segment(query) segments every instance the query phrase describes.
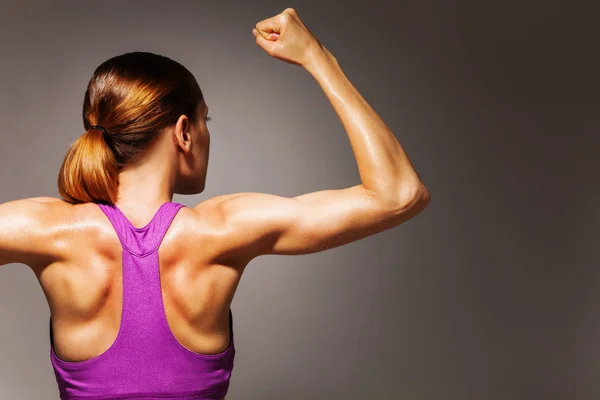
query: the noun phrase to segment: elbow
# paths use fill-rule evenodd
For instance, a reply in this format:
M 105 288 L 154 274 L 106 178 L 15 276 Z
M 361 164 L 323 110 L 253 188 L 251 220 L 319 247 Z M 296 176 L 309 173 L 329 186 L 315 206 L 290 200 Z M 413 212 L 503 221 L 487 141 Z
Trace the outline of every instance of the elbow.
M 430 192 L 423 183 L 419 182 L 419 184 L 406 187 L 401 190 L 395 201 L 394 209 L 396 210 L 396 213 L 407 213 L 413 215 L 418 214 L 424 210 L 430 202 L 431 198 Z
M 430 193 L 427 188 L 424 184 L 421 184 L 421 187 L 419 191 L 418 201 L 421 205 L 422 203 L 423 208 L 427 206 L 429 203 L 431 198 Z
M 398 204 L 403 208 L 411 208 L 417 206 L 422 208 L 426 207 L 429 203 L 431 198 L 430 194 L 426 186 L 421 182 L 402 188 L 398 195 Z
M 389 195 L 385 196 L 381 195 L 375 195 L 379 200 L 384 209 L 390 211 L 395 215 L 406 213 L 410 210 L 418 213 L 424 209 L 429 204 L 431 197 L 427 188 L 420 180 L 418 184 L 403 185 L 401 189 L 394 191 L 394 195 Z

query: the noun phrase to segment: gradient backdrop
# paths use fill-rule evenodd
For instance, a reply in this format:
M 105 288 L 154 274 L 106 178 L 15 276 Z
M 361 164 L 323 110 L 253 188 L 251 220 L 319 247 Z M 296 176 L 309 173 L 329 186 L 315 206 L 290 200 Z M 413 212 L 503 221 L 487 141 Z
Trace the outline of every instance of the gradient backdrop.
M 256 46 L 251 30 L 257 22 L 291 6 L 338 60 L 350 79 L 396 134 L 431 193 L 433 201 L 421 215 L 393 229 L 342 247 L 311 255 L 258 257 L 248 265 L 232 306 L 238 351 L 228 400 L 404 399 L 415 400 L 600 399 L 600 286 L 599 137 L 598 64 L 593 12 L 568 2 L 394 1 L 95 1 L 0 1 L 0 201 L 39 196 L 57 196 L 56 176 L 68 145 L 83 133 L 81 110 L 86 84 L 97 65 L 115 55 L 134 50 L 152 51 L 176 59 L 195 73 L 211 111 L 211 153 L 205 194 L 173 198 L 190 206 L 219 194 L 251 190 L 286 196 L 358 184 L 360 180 L 349 142 L 338 118 L 316 82 L 302 68 L 273 59 Z M 49 357 L 48 305 L 33 273 L 24 265 L 11 264 L 0 270 L 0 399 L 59 399 Z

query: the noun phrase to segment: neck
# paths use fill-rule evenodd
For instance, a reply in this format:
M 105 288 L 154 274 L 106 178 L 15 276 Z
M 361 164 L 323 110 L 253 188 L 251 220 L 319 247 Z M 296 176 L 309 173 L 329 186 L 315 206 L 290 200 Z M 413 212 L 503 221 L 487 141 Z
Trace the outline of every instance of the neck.
M 119 184 L 117 206 L 125 208 L 133 207 L 137 209 L 146 209 L 150 212 L 164 203 L 172 201 L 175 178 L 175 170 L 171 164 L 164 161 L 167 157 L 159 151 L 153 151 L 151 157 L 142 160 L 134 166 L 129 167 L 122 170 L 119 175 Z

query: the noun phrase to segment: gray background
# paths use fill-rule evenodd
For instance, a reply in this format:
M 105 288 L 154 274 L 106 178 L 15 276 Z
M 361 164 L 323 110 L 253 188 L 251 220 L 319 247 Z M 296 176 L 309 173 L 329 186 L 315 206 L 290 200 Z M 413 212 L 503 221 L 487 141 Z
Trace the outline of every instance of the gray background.
M 251 31 L 254 24 L 291 6 L 338 59 L 349 78 L 395 132 L 433 197 L 424 213 L 396 228 L 351 244 L 312 255 L 258 257 L 248 266 L 232 305 L 237 353 L 228 399 L 461 399 L 598 399 L 600 395 L 600 276 L 597 244 L 600 238 L 598 75 L 596 18 L 592 12 L 573 2 L 391 1 L 303 1 L 155 1 L 39 2 L 2 0 L 0 16 L 0 115 L 2 123 L 0 146 L 0 201 L 37 196 L 57 196 L 56 177 L 68 144 L 82 134 L 81 107 L 87 82 L 97 65 L 115 55 L 139 49 L 167 55 L 186 65 L 196 75 L 211 110 L 211 153 L 205 194 L 175 198 L 189 206 L 224 192 L 255 191 L 290 196 L 324 189 L 349 187 L 360 182 L 353 155 L 341 123 L 315 81 L 304 69 L 271 58 L 255 44 Z M 0 399 L 53 399 L 59 397 L 49 358 L 48 307 L 34 275 L 24 265 L 5 265 L 0 274 Z

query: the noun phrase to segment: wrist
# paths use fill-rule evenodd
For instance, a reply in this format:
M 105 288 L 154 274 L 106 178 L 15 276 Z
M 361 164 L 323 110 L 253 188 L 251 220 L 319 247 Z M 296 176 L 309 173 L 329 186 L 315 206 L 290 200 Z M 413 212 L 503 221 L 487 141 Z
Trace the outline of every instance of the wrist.
M 310 74 L 314 76 L 324 65 L 328 65 L 336 61 L 335 57 L 323 46 L 318 42 L 307 51 L 306 60 L 303 66 Z

